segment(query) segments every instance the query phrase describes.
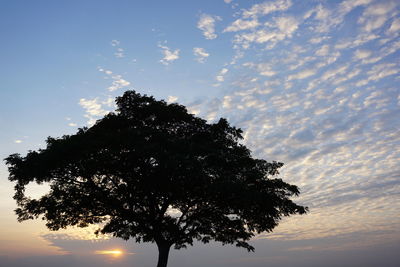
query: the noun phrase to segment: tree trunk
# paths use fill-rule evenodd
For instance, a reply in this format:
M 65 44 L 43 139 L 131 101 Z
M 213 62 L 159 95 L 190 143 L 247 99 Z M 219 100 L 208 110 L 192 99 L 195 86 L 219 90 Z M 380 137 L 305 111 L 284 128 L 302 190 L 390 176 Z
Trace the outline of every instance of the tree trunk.
M 164 243 L 157 243 L 158 248 L 159 252 L 158 262 L 157 267 L 166 267 L 167 265 L 169 253 L 170 247 L 171 245 Z

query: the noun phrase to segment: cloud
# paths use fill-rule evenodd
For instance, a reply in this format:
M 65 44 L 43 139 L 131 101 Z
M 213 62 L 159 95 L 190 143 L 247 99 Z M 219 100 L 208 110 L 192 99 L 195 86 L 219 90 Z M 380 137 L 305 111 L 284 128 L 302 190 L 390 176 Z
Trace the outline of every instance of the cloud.
M 325 36 L 321 37 L 315 37 L 310 39 L 309 42 L 312 44 L 316 44 L 320 43 L 325 40 L 329 39 L 331 37 Z
M 15 142 L 13 143 L 19 144 L 23 142 L 22 140 L 18 139 L 13 141 Z
M 257 70 L 257 72 L 261 75 L 270 77 L 275 75 L 276 73 L 277 72 L 272 69 L 272 64 L 270 63 L 262 63 L 254 64 L 256 63 L 246 62 L 248 63 L 244 63 L 243 66 L 252 68 Z
M 354 58 L 358 60 L 368 58 L 372 53 L 371 51 L 367 50 L 364 49 L 364 50 L 357 49 L 354 53 Z
M 167 101 L 169 103 L 175 103 L 178 99 L 178 97 L 176 96 L 168 96 Z
M 107 89 L 110 91 L 114 91 L 116 90 L 130 85 L 130 82 L 127 81 L 123 79 L 121 75 L 114 75 L 112 76 L 113 80 L 112 85 Z
M 238 19 L 231 24 L 231 25 L 226 28 L 225 28 L 223 32 L 235 32 L 237 31 L 251 29 L 256 27 L 260 25 L 258 21 L 256 19 L 250 20 L 246 20 Z
M 108 90 L 108 91 L 112 92 L 125 87 L 129 86 L 131 83 L 128 81 L 122 78 L 122 75 L 114 74 L 112 71 L 103 69 L 99 67 L 98 70 L 101 72 L 105 73 L 108 77 L 112 79 L 112 85 L 107 88 Z
M 120 45 L 120 41 L 116 40 L 112 40 L 111 43 L 111 45 L 115 47 L 115 46 L 119 46 Z
M 295 74 L 289 75 L 288 78 L 289 82 L 290 80 L 299 79 L 304 79 L 309 77 L 315 75 L 315 70 L 311 69 L 305 69 Z
M 90 126 L 95 124 L 93 123 L 95 123 L 97 119 L 99 119 L 110 112 L 112 107 L 109 99 L 114 99 L 110 96 L 107 100 L 103 101 L 102 101 L 97 98 L 90 99 L 82 98 L 79 100 L 79 104 L 85 111 L 85 115 L 84 115 L 88 120 L 87 124 Z
M 101 103 L 98 103 L 98 98 L 90 99 L 81 98 L 79 101 L 79 105 L 81 105 L 85 110 L 86 108 L 87 113 L 93 116 L 102 116 L 108 113 L 107 112 L 107 111 L 103 109 Z
M 72 127 L 76 127 L 77 125 L 78 124 L 74 123 L 70 122 L 72 123 L 68 123 L 68 126 Z
M 348 13 L 354 9 L 355 8 L 361 6 L 366 5 L 372 2 L 374 0 L 346 0 L 342 2 L 339 7 L 340 13 L 344 14 L 344 15 Z
M 377 3 L 369 6 L 365 9 L 362 15 L 359 19 L 358 22 L 363 25 L 363 30 L 366 32 L 370 32 L 379 28 L 383 26 L 388 19 L 394 15 L 395 14 L 389 14 L 394 8 L 395 10 L 396 4 L 393 2 L 380 2 L 382 3 Z
M 295 18 L 291 16 L 282 16 L 280 17 L 275 17 L 271 23 L 265 23 L 266 27 L 260 29 L 256 31 L 247 32 L 235 35 L 234 43 L 240 46 L 245 49 L 249 48 L 251 43 L 263 44 L 268 42 L 270 43 L 268 47 L 270 49 L 274 47 L 276 43 L 283 40 L 287 38 L 291 38 L 294 32 L 298 29 L 299 21 Z
M 387 32 L 389 34 L 398 34 L 400 29 L 400 18 L 395 18 L 392 22 Z
M 315 54 L 319 56 L 327 56 L 329 53 L 329 45 L 322 45 L 324 46 L 320 47 L 321 48 L 317 50 Z
M 163 57 L 159 62 L 165 65 L 169 65 L 172 62 L 178 59 L 179 59 L 179 54 L 180 50 L 179 49 L 173 50 L 175 51 L 170 50 L 170 48 L 166 46 L 164 46 L 160 44 L 159 46 L 162 50 Z
M 292 6 L 292 2 L 289 0 L 277 0 L 275 1 L 265 1 L 264 3 L 258 4 L 253 5 L 250 9 L 246 10 L 243 11 L 243 16 L 244 18 L 253 17 L 261 15 L 265 15 L 278 11 L 284 11 L 288 9 Z
M 378 39 L 381 36 L 374 34 L 370 34 L 362 33 L 357 36 L 353 38 L 345 40 L 341 40 L 335 45 L 335 49 L 340 49 L 338 50 L 354 48 L 365 44 L 374 40 Z
M 299 22 L 293 17 L 287 16 L 289 17 L 279 17 L 275 19 L 276 23 L 276 25 L 280 31 L 280 33 L 285 34 L 283 35 L 287 36 L 291 37 L 294 32 L 298 29 L 298 26 Z
M 206 59 L 206 58 L 210 56 L 210 54 L 206 52 L 204 48 L 195 47 L 194 49 L 193 47 L 193 52 L 196 58 L 196 62 L 197 61 L 200 63 L 204 63 Z
M 220 21 L 222 19 L 218 16 L 215 16 L 206 14 L 202 14 L 198 22 L 197 27 L 199 29 L 202 31 L 205 38 L 211 40 L 217 38 L 217 34 L 215 32 L 215 25 L 216 21 Z
M 125 51 L 121 48 L 117 48 L 117 51 L 114 53 L 115 57 L 119 58 L 123 58 L 125 57 L 124 52 Z
M 115 47 L 116 51 L 115 50 L 114 56 L 117 58 L 123 58 L 125 57 L 124 50 L 123 48 L 119 47 L 120 45 L 120 41 L 116 40 L 112 40 L 111 43 L 112 46 Z
M 282 173 L 283 178 L 300 186 L 303 193 L 299 198 L 299 202 L 311 206 L 311 215 L 286 220 L 268 237 L 278 239 L 303 239 L 307 237 L 334 236 L 362 231 L 366 233 L 370 227 L 389 232 L 400 222 L 397 215 L 400 206 L 386 203 L 397 203 L 399 186 L 398 179 L 398 153 L 393 148 L 400 136 L 398 132 L 400 105 L 399 89 L 394 85 L 398 83 L 400 70 L 395 56 L 400 48 L 400 42 L 396 40 L 397 18 L 393 17 L 394 9 L 387 12 L 387 4 L 394 1 L 366 1 L 353 0 L 321 5 L 316 1 L 307 8 L 295 1 L 291 9 L 299 8 L 299 13 L 305 16 L 294 16 L 290 10 L 264 16 L 259 5 L 236 14 L 236 20 L 225 28 L 235 33 L 232 46 L 237 51 L 242 52 L 241 63 L 234 66 L 235 74 L 230 76 L 230 89 L 221 93 L 219 107 L 210 111 L 211 99 L 196 105 L 196 112 L 205 118 L 227 117 L 231 123 L 244 130 L 245 143 L 257 157 L 288 163 Z M 379 20 L 384 12 L 386 20 L 383 25 L 368 32 L 364 30 L 368 20 L 373 17 Z M 258 26 L 248 28 L 244 22 L 257 20 Z M 370 11 L 376 4 L 383 4 L 382 10 Z M 382 213 L 391 215 L 382 220 Z M 267 6 L 277 1 L 262 3 Z M 366 217 L 371 226 L 365 226 Z M 367 19 L 359 23 L 363 15 Z M 350 34 L 341 35 L 343 30 Z
M 229 70 L 226 68 L 222 68 L 216 77 L 216 79 L 218 82 L 222 82 L 224 81 L 224 77 L 225 75 Z

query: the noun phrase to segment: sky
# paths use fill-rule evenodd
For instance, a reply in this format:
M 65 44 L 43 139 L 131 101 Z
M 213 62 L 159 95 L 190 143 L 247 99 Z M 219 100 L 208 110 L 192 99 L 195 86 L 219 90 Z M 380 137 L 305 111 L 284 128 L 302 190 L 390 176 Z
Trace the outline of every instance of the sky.
M 278 0 L 126 1 L 122 0 L 50 1 L 0 0 L 0 124 L 0 155 L 2 159 L 13 153 L 25 153 L 44 147 L 46 138 L 75 133 L 79 127 L 89 126 L 115 108 L 113 99 L 129 89 L 187 106 L 188 111 L 212 122 L 223 116 L 232 124 L 244 130 L 244 142 L 252 151 L 254 157 L 285 162 L 281 177 L 286 181 L 300 186 L 301 194 L 295 201 L 310 208 L 308 215 L 285 218 L 273 232 L 259 235 L 252 240 L 257 252 L 249 253 L 243 249 L 211 243 L 207 245 L 197 244 L 185 250 L 171 251 L 169 266 L 256 266 L 397 266 L 400 262 L 400 89 L 400 3 L 395 0 Z M 18 223 L 14 214 L 13 185 L 8 179 L 7 168 L 3 160 L 0 164 L 0 266 L 156 266 L 157 250 L 155 244 L 137 244 L 103 236 L 95 238 L 92 228 L 48 231 L 41 220 Z M 47 187 L 32 185 L 28 192 L 35 198 L 46 192 Z

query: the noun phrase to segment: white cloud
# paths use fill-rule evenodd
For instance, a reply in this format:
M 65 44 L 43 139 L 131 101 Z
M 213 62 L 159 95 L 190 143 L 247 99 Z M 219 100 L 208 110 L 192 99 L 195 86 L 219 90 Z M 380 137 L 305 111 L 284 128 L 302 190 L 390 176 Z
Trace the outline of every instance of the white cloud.
M 229 70 L 226 68 L 225 68 L 221 69 L 221 70 L 216 77 L 216 79 L 218 82 L 222 82 L 224 81 L 224 77 L 225 75 Z
M 367 72 L 368 76 L 367 76 L 369 81 L 370 80 L 377 81 L 386 77 L 392 75 L 396 74 L 400 72 L 400 70 L 397 65 L 398 64 L 392 63 L 383 63 L 381 64 L 380 64 L 373 66 L 371 70 Z
M 162 49 L 162 52 L 164 56 L 160 61 L 160 63 L 165 64 L 163 65 L 168 65 L 172 62 L 178 59 L 179 59 L 179 54 L 180 50 L 178 49 L 171 51 L 169 47 L 161 45 L 158 46 Z
M 76 127 L 77 125 L 78 124 L 74 123 L 70 122 L 72 123 L 68 123 L 68 126 L 72 127 Z
M 288 78 L 289 82 L 290 80 L 299 79 L 304 79 L 309 77 L 315 75 L 315 70 L 311 69 L 305 69 L 295 74 L 289 75 Z
M 88 122 L 87 122 L 89 126 L 93 125 L 96 121 L 96 120 L 109 113 L 110 111 L 109 109 L 105 109 L 104 106 L 110 106 L 109 99 L 112 97 L 110 97 L 105 101 L 101 101 L 97 98 L 89 99 L 82 98 L 79 100 L 79 104 L 84 110 L 85 108 L 85 113 L 84 117 L 88 118 Z
M 331 38 L 329 37 L 326 36 L 322 37 L 315 37 L 310 39 L 309 42 L 312 44 L 316 44 L 320 43 L 325 40 Z
M 355 8 L 359 6 L 366 5 L 372 2 L 372 0 L 346 0 L 342 2 L 339 7 L 342 14 L 346 14 Z
M 329 45 L 323 45 L 321 48 L 316 51 L 316 55 L 321 56 L 327 56 L 329 53 Z
M 329 10 L 320 4 L 316 9 L 315 12 L 316 12 L 315 17 L 316 19 L 321 20 L 325 20 L 329 18 L 331 14 L 330 10 Z
M 87 123 L 90 127 L 92 125 L 97 121 L 95 120 L 99 119 L 114 109 L 115 109 L 115 105 L 114 98 L 115 97 L 109 96 L 104 100 L 100 100 L 98 97 L 90 99 L 83 98 L 79 99 L 79 104 L 84 110 L 85 108 L 85 113 L 84 117 L 88 119 Z M 70 123 L 69 126 L 73 127 L 74 126 L 78 126 L 74 123 Z
M 364 59 L 370 56 L 371 55 L 371 51 L 367 50 L 363 49 L 365 50 L 357 49 L 354 53 L 354 58 L 360 60 L 360 59 Z
M 260 15 L 265 15 L 278 11 L 282 11 L 286 10 L 292 6 L 292 2 L 289 0 L 278 0 L 274 1 L 265 1 L 264 3 L 258 4 L 253 5 L 250 9 L 243 11 L 243 17 L 245 18 L 252 17 Z
M 104 73 L 110 77 L 113 81 L 112 80 L 112 85 L 107 88 L 110 92 L 115 91 L 122 88 L 126 87 L 130 85 L 130 82 L 122 78 L 122 76 L 117 74 L 113 74 L 113 72 L 109 70 L 106 70 L 102 68 L 98 68 L 99 71 Z
M 90 99 L 81 98 L 79 101 L 79 105 L 83 107 L 86 111 L 89 114 L 93 116 L 102 116 L 108 113 L 107 112 L 107 111 L 103 109 L 101 103 L 98 102 L 98 98 Z
M 117 51 L 114 53 L 115 57 L 119 58 L 123 58 L 125 57 L 124 50 L 121 48 L 117 48 Z
M 256 27 L 260 25 L 257 19 L 250 20 L 246 20 L 238 19 L 231 24 L 231 25 L 224 29 L 224 32 L 235 32 L 237 31 L 251 29 Z
M 312 28 L 315 32 L 320 33 L 325 33 L 329 31 L 333 26 L 337 25 L 341 22 L 343 18 L 339 15 L 335 14 L 333 10 L 329 9 L 321 4 L 320 4 L 305 14 L 304 19 L 308 19 L 309 18 L 314 14 L 313 19 L 315 19 L 317 23 Z
M 290 236 L 302 236 L 335 235 L 368 229 L 371 225 L 391 228 L 399 223 L 398 212 L 400 207 L 397 195 L 392 195 L 399 190 L 398 176 L 398 151 L 393 150 L 393 144 L 398 138 L 400 97 L 396 84 L 399 80 L 400 69 L 394 53 L 398 53 L 400 46 L 396 36 L 400 22 L 390 17 L 393 11 L 387 13 L 389 18 L 379 32 L 364 32 L 363 28 L 367 20 L 358 25 L 354 23 L 369 6 L 383 1 L 352 0 L 340 2 L 318 1 L 312 1 L 308 4 L 317 6 L 304 22 L 298 17 L 297 29 L 291 30 L 291 23 L 277 20 L 277 16 L 287 18 L 292 11 L 261 17 L 262 12 L 255 10 L 248 18 L 235 17 L 242 20 L 257 20 L 260 25 L 236 33 L 234 47 L 243 53 L 243 57 L 235 67 L 235 75 L 230 75 L 231 88 L 227 94 L 220 95 L 222 109 L 217 113 L 197 105 L 195 110 L 205 118 L 228 117 L 231 122 L 244 130 L 245 144 L 260 158 L 281 160 L 288 163 L 282 175 L 301 187 L 304 194 L 300 196 L 301 202 L 311 206 L 312 217 L 302 216 L 308 223 L 291 218 L 288 228 L 285 222 L 274 231 L 273 237 L 278 239 Z M 304 7 L 298 0 L 296 14 L 303 14 Z M 347 218 L 342 225 L 327 218 Z M 337 36 L 338 32 L 344 29 L 349 37 Z M 268 45 L 280 42 L 272 50 L 265 49 Z M 314 165 L 325 166 L 323 171 L 313 169 Z M 316 29 L 330 31 L 323 34 L 315 34 Z M 380 214 L 370 219 L 369 214 L 374 214 L 374 210 Z M 253 44 L 252 50 L 240 49 Z M 372 223 L 365 227 L 365 217 Z M 382 214 L 391 214 L 382 221 Z M 313 221 L 323 222 L 308 226 Z M 378 18 L 382 15 L 367 15 Z M 386 203 L 397 203 L 394 207 Z M 372 207 L 366 203 L 374 203 Z M 288 41 L 290 35 L 293 39 Z
M 206 59 L 206 58 L 210 56 L 210 54 L 206 52 L 204 48 L 195 47 L 194 49 L 193 47 L 193 52 L 196 57 L 196 60 L 200 63 L 204 63 Z
M 119 46 L 120 42 L 121 41 L 116 40 L 112 40 L 111 43 L 111 45 L 115 47 L 115 46 Z
M 299 22 L 294 17 L 289 16 L 281 17 L 274 18 L 273 23 L 266 23 L 267 28 L 256 31 L 236 35 L 234 42 L 241 45 L 246 50 L 252 42 L 261 44 L 263 43 L 270 42 L 269 49 L 273 48 L 277 42 L 281 41 L 287 38 L 291 38 L 293 33 L 298 29 Z
M 375 34 L 367 33 L 369 34 L 363 33 L 350 40 L 342 40 L 338 42 L 335 46 L 335 49 L 340 49 L 338 50 L 345 49 L 354 48 L 362 45 L 378 38 L 381 37 Z
M 176 96 L 168 96 L 167 101 L 169 103 L 175 103 L 178 99 L 178 97 Z
M 364 26 L 364 29 L 366 32 L 370 32 L 383 26 L 385 23 L 387 19 L 385 16 L 377 16 L 379 17 L 368 19 L 366 22 Z
M 363 30 L 366 32 L 370 32 L 379 28 L 383 26 L 385 23 L 393 14 L 389 14 L 396 6 L 397 5 L 393 2 L 381 2 L 369 6 L 365 9 L 362 15 L 359 19 L 358 22 L 365 25 L 363 25 Z
M 22 140 L 16 139 L 18 140 L 14 140 L 14 144 L 15 143 L 19 144 L 23 142 Z
M 334 81 L 332 83 L 335 85 L 337 85 L 353 78 L 357 76 L 361 73 L 361 69 L 355 68 L 357 69 L 353 69 L 352 71 L 345 75 L 343 75 L 340 77 L 336 77 Z M 342 87 L 338 88 L 335 89 L 336 92 L 340 92 L 343 90 L 339 88 L 341 88 L 345 88 L 343 86 Z
M 388 14 L 391 11 L 396 7 L 396 4 L 394 2 L 388 1 L 383 1 L 375 4 L 371 5 L 364 10 L 363 16 L 380 16 Z
M 123 79 L 121 75 L 114 75 L 112 76 L 113 80 L 112 85 L 109 87 L 108 88 L 109 91 L 114 91 L 116 90 L 130 85 L 130 82 L 127 81 Z
M 224 2 L 228 4 L 232 2 L 232 0 L 224 0 Z
M 399 73 L 400 71 L 396 64 L 394 63 L 382 63 L 380 64 L 374 65 L 371 70 L 367 72 L 367 78 L 358 81 L 354 84 L 358 87 L 367 85 L 370 81 L 378 81 L 388 76 L 394 75 Z
M 217 20 L 221 20 L 221 18 L 220 17 L 206 14 L 202 14 L 198 22 L 197 27 L 202 31 L 205 38 L 210 40 L 213 39 L 217 38 L 217 34 L 215 32 L 215 24 Z
M 119 47 L 120 43 L 120 41 L 116 40 L 112 40 L 111 43 L 112 46 L 115 47 L 116 51 L 115 50 L 114 56 L 117 58 L 123 58 L 125 57 L 124 50 L 123 48 Z
M 299 22 L 293 17 L 279 17 L 275 19 L 276 23 L 276 25 L 280 31 L 282 33 L 286 35 L 284 36 L 288 36 L 291 37 L 292 33 L 298 29 L 298 26 Z
M 392 22 L 390 27 L 387 32 L 389 34 L 398 34 L 398 33 L 400 29 L 400 18 L 395 18 Z
M 349 65 L 342 65 L 344 66 L 340 66 L 335 69 L 330 69 L 325 72 L 321 77 L 322 82 L 323 81 L 327 81 L 325 80 L 331 79 L 337 76 L 337 75 L 345 73 L 346 70 L 348 69 Z
M 268 63 L 262 63 L 254 64 L 256 63 L 246 62 L 248 63 L 244 63 L 243 66 L 252 68 L 256 69 L 259 74 L 263 76 L 267 76 L 270 77 L 275 75 L 276 73 L 272 68 L 272 64 Z

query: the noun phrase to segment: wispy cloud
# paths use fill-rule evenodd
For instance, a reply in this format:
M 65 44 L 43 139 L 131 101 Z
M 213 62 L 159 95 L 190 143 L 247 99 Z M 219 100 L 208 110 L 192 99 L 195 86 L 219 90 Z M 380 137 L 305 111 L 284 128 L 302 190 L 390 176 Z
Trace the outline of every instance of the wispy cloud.
M 222 19 L 218 16 L 210 15 L 206 14 L 202 14 L 197 24 L 197 28 L 201 30 L 202 31 L 205 38 L 211 40 L 217 38 L 217 34 L 215 32 L 215 24 L 216 22 L 221 20 Z
M 400 27 L 400 18 L 395 18 L 392 22 L 387 32 L 389 34 L 394 34 L 399 35 Z
M 98 97 L 90 99 L 82 98 L 79 100 L 79 104 L 85 111 L 84 117 L 88 119 L 87 123 L 89 126 L 93 125 L 96 121 L 96 120 L 101 118 L 102 117 L 107 114 L 115 108 L 114 102 L 114 98 L 110 96 L 108 98 L 104 100 L 100 100 Z M 72 126 L 74 125 L 69 125 Z
M 168 47 L 164 45 L 159 44 L 158 46 L 162 49 L 162 53 L 164 57 L 159 61 L 161 63 L 165 65 L 169 65 L 172 62 L 178 59 L 179 59 L 179 55 L 180 49 L 172 50 Z
M 131 83 L 128 81 L 122 78 L 122 75 L 116 74 L 115 74 L 110 70 L 106 70 L 100 67 L 97 69 L 101 72 L 105 73 L 107 76 L 107 77 L 112 79 L 112 85 L 107 88 L 108 90 L 108 91 L 112 92 L 125 87 L 129 86 Z
M 114 55 L 117 58 L 123 58 L 125 57 L 124 50 L 124 49 L 120 47 L 120 41 L 116 40 L 112 40 L 111 43 L 112 46 L 116 48 Z
M 292 2 L 289 0 L 277 0 L 273 1 L 265 1 L 264 3 L 258 4 L 253 5 L 250 9 L 246 10 L 243 11 L 243 16 L 244 18 L 253 17 L 261 15 L 265 15 L 278 11 L 282 11 L 287 10 L 290 6 L 291 8 Z
M 311 69 L 305 69 L 295 74 L 289 75 L 288 78 L 289 81 L 295 79 L 304 79 L 309 77 L 315 75 L 315 70 Z
M 224 77 L 228 72 L 229 70 L 226 68 L 222 68 L 218 74 L 215 79 L 219 82 L 223 82 L 225 78 Z
M 384 1 L 379 3 L 373 4 L 367 7 L 364 11 L 362 15 L 359 19 L 358 22 L 363 25 L 363 30 L 366 32 L 370 32 L 379 28 L 383 26 L 388 19 L 394 15 L 395 15 L 395 13 L 391 14 L 391 12 L 395 9 L 396 5 L 394 2 L 390 2 Z
M 206 59 L 206 58 L 210 56 L 210 54 L 206 52 L 204 48 L 195 47 L 194 49 L 193 47 L 193 52 L 196 58 L 196 62 L 197 61 L 200 63 L 204 63 Z
M 294 32 L 298 29 L 299 21 L 291 16 L 286 16 L 284 17 L 277 17 L 273 19 L 270 23 L 265 23 L 266 26 L 255 31 L 247 32 L 236 35 L 234 42 L 242 47 L 246 49 L 249 48 L 251 43 L 263 44 L 264 43 L 269 43 L 268 49 L 273 48 L 278 42 L 283 40 L 287 38 L 291 38 Z
M 169 103 L 175 103 L 179 98 L 176 96 L 168 96 L 167 101 Z
M 224 32 L 235 32 L 237 31 L 251 29 L 256 27 L 260 25 L 258 21 L 256 19 L 250 20 L 245 20 L 239 19 L 235 21 L 231 24 L 231 25 L 224 29 Z

